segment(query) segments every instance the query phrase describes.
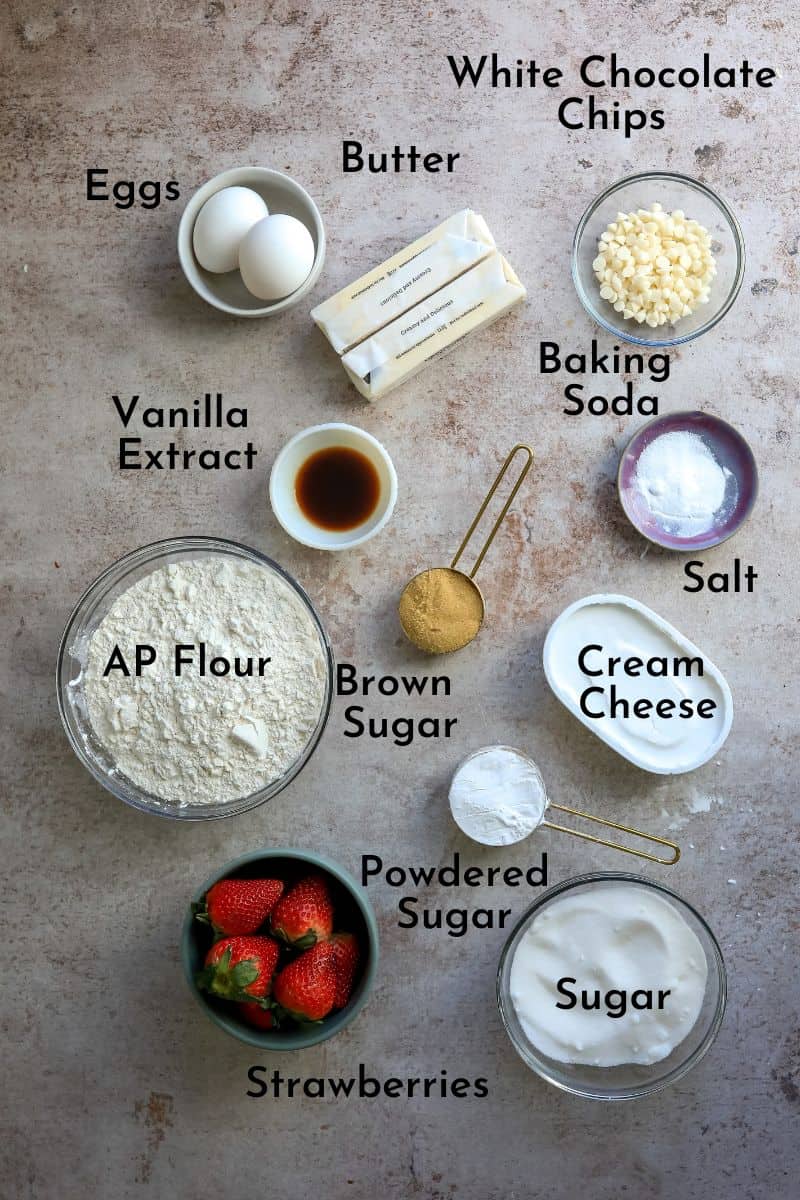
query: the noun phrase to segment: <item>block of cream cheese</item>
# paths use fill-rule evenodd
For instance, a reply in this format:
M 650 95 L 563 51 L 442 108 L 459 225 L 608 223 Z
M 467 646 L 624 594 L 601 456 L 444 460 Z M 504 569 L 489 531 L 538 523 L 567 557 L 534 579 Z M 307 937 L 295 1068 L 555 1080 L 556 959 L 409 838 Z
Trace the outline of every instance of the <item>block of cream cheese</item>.
M 467 209 L 457 213 L 379 266 L 312 310 L 312 317 L 338 353 L 342 354 L 451 281 L 491 253 L 497 247 L 483 217 Z
M 357 389 L 368 399 L 375 400 L 407 380 L 435 358 L 449 350 L 464 337 L 491 323 L 525 298 L 526 291 L 507 262 L 497 251 L 345 354 L 342 363 Z
M 695 769 L 717 754 L 731 728 L 733 709 L 730 688 L 718 668 L 680 632 L 643 604 L 623 595 L 596 594 L 573 603 L 555 620 L 546 637 L 543 654 L 545 675 L 556 696 L 589 729 L 620 754 L 644 770 L 660 774 L 677 774 Z

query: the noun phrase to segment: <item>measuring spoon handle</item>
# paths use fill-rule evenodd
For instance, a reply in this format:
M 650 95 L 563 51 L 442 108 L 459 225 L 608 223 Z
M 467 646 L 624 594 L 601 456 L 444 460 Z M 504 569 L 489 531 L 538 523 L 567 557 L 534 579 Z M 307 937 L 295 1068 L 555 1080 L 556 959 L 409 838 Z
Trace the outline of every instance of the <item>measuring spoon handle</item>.
M 618 823 L 598 817 L 588 813 L 558 804 L 550 803 L 547 809 L 554 809 L 597 824 L 620 831 L 654 844 L 668 848 L 672 851 L 672 856 L 668 858 L 659 857 L 646 851 L 623 845 L 622 843 L 598 837 L 588 833 L 544 820 L 540 827 L 556 830 L 654 862 L 664 865 L 674 865 L 680 859 L 680 849 L 676 844 L 670 841 Z
M 496 521 L 484 543 L 469 576 L 470 580 L 474 578 L 525 477 L 533 462 L 534 456 L 532 449 L 525 444 L 516 444 L 508 455 L 469 528 L 450 565 L 452 569 L 456 567 L 496 491 L 517 454 L 522 451 L 526 458 L 519 475 Z

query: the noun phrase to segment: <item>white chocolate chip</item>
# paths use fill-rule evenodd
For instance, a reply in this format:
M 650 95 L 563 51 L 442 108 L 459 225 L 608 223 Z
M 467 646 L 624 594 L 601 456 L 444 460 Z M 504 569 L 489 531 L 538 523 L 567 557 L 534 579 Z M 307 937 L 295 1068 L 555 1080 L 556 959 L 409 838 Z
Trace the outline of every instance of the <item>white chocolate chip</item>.
M 690 315 L 698 305 L 709 302 L 711 281 L 716 274 L 710 234 L 694 220 L 687 219 L 682 211 L 665 212 L 660 204 L 655 203 L 649 208 L 626 214 L 620 213 L 601 235 L 592 268 L 600 285 L 600 296 L 628 319 L 654 327 Z

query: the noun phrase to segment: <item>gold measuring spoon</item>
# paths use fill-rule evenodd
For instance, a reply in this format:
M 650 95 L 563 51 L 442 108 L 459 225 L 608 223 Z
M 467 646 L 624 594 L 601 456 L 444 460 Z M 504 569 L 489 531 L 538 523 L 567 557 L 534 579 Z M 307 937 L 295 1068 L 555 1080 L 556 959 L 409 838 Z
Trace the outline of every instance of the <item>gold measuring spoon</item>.
M 461 543 L 449 567 L 436 567 L 427 569 L 412 578 L 402 592 L 398 607 L 400 622 L 405 634 L 418 648 L 433 654 L 448 653 L 461 649 L 475 638 L 484 620 L 485 604 L 481 591 L 474 578 L 533 462 L 534 456 L 531 448 L 523 444 L 516 444 L 508 455 Z M 500 513 L 485 541 L 469 574 L 456 568 L 487 508 L 515 458 L 520 452 L 524 457 L 522 468 Z
M 663 865 L 674 865 L 680 859 L 680 849 L 675 843 L 632 827 L 596 816 L 574 808 L 550 802 L 541 772 L 532 758 L 513 747 L 498 745 L 485 747 L 474 752 L 464 759 L 454 773 L 449 796 L 451 811 L 454 819 L 464 833 L 486 845 L 509 845 L 522 840 L 541 828 L 555 830 Z M 506 836 L 502 839 L 481 836 L 470 825 L 458 798 L 458 781 L 462 771 L 468 771 L 475 760 L 493 754 L 502 754 L 511 764 L 515 759 L 519 765 L 516 781 L 525 787 L 525 803 L 517 811 L 518 820 L 515 836 L 510 839 Z M 620 832 L 654 845 L 664 847 L 671 852 L 669 857 L 660 857 L 656 854 L 545 819 L 546 814 L 554 810 Z M 483 776 L 481 784 L 482 804 L 489 808 L 494 792 L 499 797 L 503 790 L 501 783 L 494 789 Z
M 626 853 L 663 865 L 673 865 L 679 861 L 681 851 L 678 845 L 666 839 L 569 807 L 548 801 L 547 810 L 556 810 L 627 834 L 633 837 L 667 848 L 672 852 L 668 859 L 610 840 L 595 836 L 586 832 L 542 819 L 540 827 L 566 833 Z

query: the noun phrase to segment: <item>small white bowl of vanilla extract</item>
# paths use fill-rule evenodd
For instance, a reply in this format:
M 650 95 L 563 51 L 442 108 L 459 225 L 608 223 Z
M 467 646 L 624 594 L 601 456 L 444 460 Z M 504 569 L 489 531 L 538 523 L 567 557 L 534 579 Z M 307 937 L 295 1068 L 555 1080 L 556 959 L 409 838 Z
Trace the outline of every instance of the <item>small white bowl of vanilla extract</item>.
M 278 454 L 271 471 L 269 487 L 270 502 L 276 519 L 290 536 L 307 547 L 330 551 L 348 549 L 361 545 L 379 533 L 390 519 L 397 499 L 397 475 L 389 454 L 377 439 L 358 427 L 342 423 L 327 423 L 308 428 L 295 435 Z

